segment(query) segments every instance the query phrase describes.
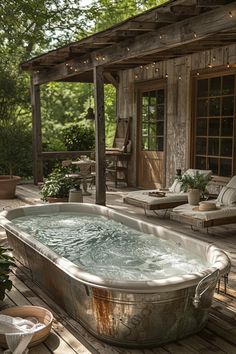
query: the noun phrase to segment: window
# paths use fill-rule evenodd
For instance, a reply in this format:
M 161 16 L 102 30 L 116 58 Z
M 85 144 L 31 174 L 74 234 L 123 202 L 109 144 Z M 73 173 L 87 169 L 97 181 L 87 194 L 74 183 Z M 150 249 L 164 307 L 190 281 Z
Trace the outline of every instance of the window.
M 193 115 L 193 138 L 194 143 L 193 154 L 193 163 L 195 168 L 200 169 L 211 169 L 215 175 L 229 177 L 235 174 L 234 165 L 235 129 L 235 85 L 236 79 L 235 74 L 230 74 L 226 75 L 203 78 L 196 78 L 195 109 Z
M 141 106 L 142 112 L 142 150 L 153 151 L 164 151 L 164 126 L 165 108 L 165 104 L 164 89 L 159 89 L 161 90 L 150 91 L 142 93 L 142 108 Z

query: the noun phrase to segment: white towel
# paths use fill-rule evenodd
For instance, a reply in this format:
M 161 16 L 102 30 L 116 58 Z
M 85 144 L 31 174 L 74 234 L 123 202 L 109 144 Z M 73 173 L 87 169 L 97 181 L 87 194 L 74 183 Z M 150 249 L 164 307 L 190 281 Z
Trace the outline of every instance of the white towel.
M 37 319 L 33 317 L 28 317 L 30 318 L 25 319 L 18 317 L 13 317 L 4 315 L 0 315 L 0 334 L 5 334 L 7 344 L 9 349 L 3 352 L 6 354 L 27 354 L 28 352 L 27 347 L 34 333 L 46 326 L 42 323 L 38 323 Z

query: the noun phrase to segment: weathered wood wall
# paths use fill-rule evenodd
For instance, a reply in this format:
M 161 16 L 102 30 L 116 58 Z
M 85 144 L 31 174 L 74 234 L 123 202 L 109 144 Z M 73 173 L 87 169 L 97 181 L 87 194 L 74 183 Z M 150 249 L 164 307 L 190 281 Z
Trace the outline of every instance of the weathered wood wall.
M 191 71 L 196 70 L 208 69 L 209 73 L 217 67 L 227 66 L 227 64 L 236 65 L 236 44 L 230 46 L 213 49 L 208 51 L 204 51 L 194 54 L 148 66 L 141 67 L 120 72 L 119 98 L 118 101 L 118 115 L 122 117 L 132 116 L 132 125 L 131 129 L 132 145 L 132 157 L 129 169 L 129 183 L 135 187 L 136 181 L 136 146 L 137 138 L 136 134 L 137 130 L 137 102 L 135 91 L 135 82 L 157 79 L 164 79 L 168 74 L 167 81 L 167 106 L 166 159 L 166 185 L 169 186 L 173 181 L 175 174 L 176 168 L 180 168 L 184 170 L 190 167 L 190 140 L 191 118 Z M 213 68 L 208 68 L 209 63 L 213 64 Z

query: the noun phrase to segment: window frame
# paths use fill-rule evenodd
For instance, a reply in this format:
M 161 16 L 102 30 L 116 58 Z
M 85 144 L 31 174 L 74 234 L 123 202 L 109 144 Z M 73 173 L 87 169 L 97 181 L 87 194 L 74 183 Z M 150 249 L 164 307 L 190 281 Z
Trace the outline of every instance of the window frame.
M 199 71 L 196 70 L 192 72 L 191 79 L 191 106 L 190 145 L 190 161 L 191 167 L 196 168 L 196 156 L 200 154 L 196 154 L 196 125 L 197 113 L 197 106 L 198 98 L 203 96 L 198 96 L 197 85 L 199 80 L 210 79 L 214 78 L 234 75 L 234 94 L 229 94 L 228 96 L 234 95 L 234 113 L 232 116 L 228 115 L 222 115 L 221 111 L 219 116 L 210 116 L 209 111 L 209 103 L 208 106 L 208 112 L 206 117 L 208 126 L 210 119 L 221 119 L 229 117 L 232 117 L 234 128 L 233 126 L 232 143 L 232 157 L 222 156 L 219 149 L 219 155 L 209 155 L 206 146 L 206 152 L 204 156 L 207 159 L 212 156 L 218 159 L 218 174 L 214 175 L 223 178 L 229 178 L 236 174 L 236 69 L 230 68 L 220 70 L 220 69 L 215 68 L 210 71 L 209 70 Z M 231 176 L 226 177 L 220 175 L 220 159 L 227 159 L 232 161 L 231 166 Z M 220 97 L 222 102 L 222 97 L 224 97 L 221 91 L 221 95 L 210 96 L 209 89 L 208 85 L 208 95 L 204 97 L 207 99 L 216 97 L 216 96 Z M 218 136 L 219 140 L 219 145 L 221 140 L 225 138 L 225 136 L 221 136 L 221 131 Z M 209 135 L 208 130 L 207 133 L 204 137 L 208 140 L 213 136 Z M 206 162 L 206 169 L 210 169 L 207 160 Z M 221 89 L 222 87 L 222 81 L 221 83 Z

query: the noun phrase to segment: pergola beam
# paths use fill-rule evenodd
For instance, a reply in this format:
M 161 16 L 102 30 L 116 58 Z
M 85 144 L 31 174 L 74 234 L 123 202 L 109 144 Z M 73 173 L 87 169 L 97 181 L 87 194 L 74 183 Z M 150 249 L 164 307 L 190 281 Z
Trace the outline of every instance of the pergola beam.
M 126 60 L 143 56 L 162 52 L 162 51 L 200 41 L 212 35 L 229 29 L 236 25 L 236 2 L 232 3 L 195 17 L 189 18 L 161 28 L 155 31 L 143 34 L 135 37 L 130 40 L 126 40 L 121 43 L 98 50 L 92 52 L 77 59 L 72 59 L 64 63 L 56 65 L 53 69 L 37 73 L 34 80 L 34 84 L 40 84 L 52 81 L 56 81 L 71 77 L 80 73 L 92 70 L 95 66 L 101 66 L 105 67 L 111 64 L 120 63 L 125 59 Z

